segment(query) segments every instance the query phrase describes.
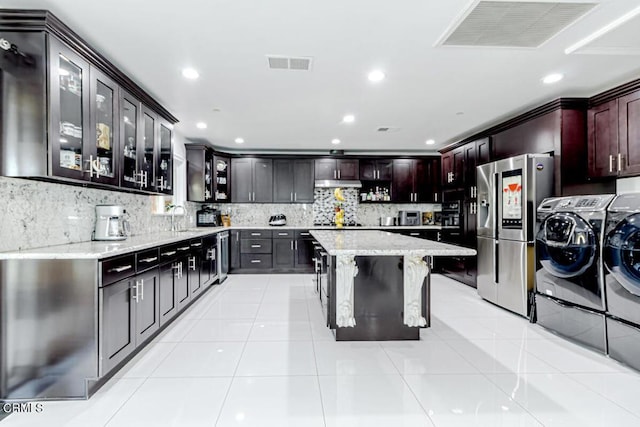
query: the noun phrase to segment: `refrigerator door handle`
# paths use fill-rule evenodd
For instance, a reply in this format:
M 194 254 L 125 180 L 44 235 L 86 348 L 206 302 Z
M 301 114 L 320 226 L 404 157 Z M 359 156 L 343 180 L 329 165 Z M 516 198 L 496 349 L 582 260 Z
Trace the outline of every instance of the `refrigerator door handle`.
M 494 253 L 493 260 L 494 258 L 494 281 L 497 285 L 499 282 L 499 240 L 495 240 L 494 243 L 493 249 Z

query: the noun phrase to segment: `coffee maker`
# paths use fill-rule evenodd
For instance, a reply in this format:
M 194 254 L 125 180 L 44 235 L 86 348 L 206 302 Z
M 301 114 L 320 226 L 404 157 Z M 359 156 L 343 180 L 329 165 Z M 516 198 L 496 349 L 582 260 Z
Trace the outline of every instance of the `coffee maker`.
M 96 219 L 95 228 L 93 234 L 93 240 L 125 240 L 130 233 L 129 222 L 124 218 L 126 211 L 122 206 L 116 205 L 96 205 Z

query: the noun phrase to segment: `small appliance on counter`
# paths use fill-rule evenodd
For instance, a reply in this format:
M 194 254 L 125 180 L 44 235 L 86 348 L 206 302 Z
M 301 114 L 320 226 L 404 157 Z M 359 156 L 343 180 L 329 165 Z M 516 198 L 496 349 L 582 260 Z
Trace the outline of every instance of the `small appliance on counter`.
M 396 226 L 397 222 L 397 218 L 395 217 L 380 217 L 379 220 L 379 225 L 382 226 Z
M 270 217 L 269 221 L 269 225 L 274 226 L 282 226 L 286 225 L 286 216 L 283 214 L 278 214 Z
M 204 207 L 196 212 L 196 223 L 197 227 L 214 227 L 221 226 L 222 224 L 220 211 L 209 207 Z
M 421 211 L 399 211 L 398 218 L 398 226 L 420 226 L 422 221 L 422 215 Z
M 95 228 L 93 234 L 93 240 L 99 241 L 124 240 L 129 236 L 130 232 L 129 222 L 124 218 L 126 211 L 122 206 L 116 205 L 96 205 L 96 219 Z

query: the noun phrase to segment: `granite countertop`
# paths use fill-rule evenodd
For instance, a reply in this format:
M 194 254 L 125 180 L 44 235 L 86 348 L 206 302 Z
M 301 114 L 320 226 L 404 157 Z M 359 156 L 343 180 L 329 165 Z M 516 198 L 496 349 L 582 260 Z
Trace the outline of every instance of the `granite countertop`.
M 323 247 L 331 255 L 353 255 L 357 256 L 370 255 L 391 255 L 444 256 L 471 256 L 476 255 L 476 250 L 454 245 L 428 240 L 405 236 L 385 231 L 375 230 L 353 230 L 311 230 L 311 234 Z
M 236 225 L 229 227 L 204 227 L 174 232 L 163 232 L 151 234 L 131 236 L 126 240 L 120 241 L 91 241 L 36 248 L 18 251 L 0 252 L 0 259 L 101 259 L 115 256 L 195 238 L 203 237 L 211 234 L 215 234 L 221 231 L 239 229 L 274 229 L 339 230 L 334 226 L 252 226 Z M 375 230 L 439 230 L 444 227 L 438 226 L 392 226 L 388 227 L 372 226 L 364 226 L 362 227 L 347 227 L 348 230 L 358 231 Z

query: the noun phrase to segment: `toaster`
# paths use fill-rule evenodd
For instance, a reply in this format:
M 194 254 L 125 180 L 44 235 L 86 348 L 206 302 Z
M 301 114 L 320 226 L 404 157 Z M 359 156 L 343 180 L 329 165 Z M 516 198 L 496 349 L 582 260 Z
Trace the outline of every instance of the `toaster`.
M 417 226 L 421 225 L 422 219 L 422 215 L 421 211 L 399 211 L 398 220 L 398 225 L 403 226 Z
M 286 225 L 286 216 L 283 214 L 278 214 L 270 217 L 269 221 L 269 225 L 274 226 L 282 226 Z

